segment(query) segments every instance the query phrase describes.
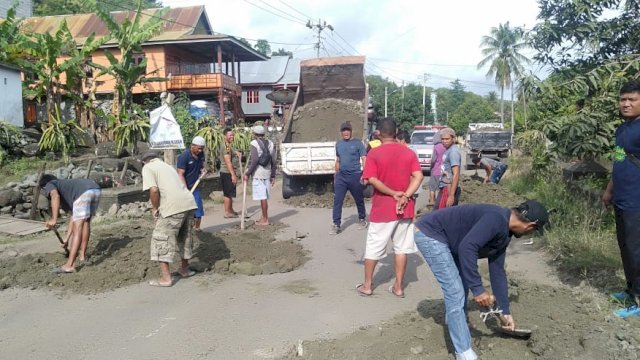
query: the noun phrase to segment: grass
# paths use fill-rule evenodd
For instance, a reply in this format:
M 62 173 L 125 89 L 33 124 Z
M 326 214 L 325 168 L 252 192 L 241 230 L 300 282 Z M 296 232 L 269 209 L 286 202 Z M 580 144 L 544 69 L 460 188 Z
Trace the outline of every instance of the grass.
M 543 203 L 551 212 L 550 223 L 545 232 L 545 245 L 563 270 L 580 275 L 589 279 L 592 275 L 601 273 L 614 274 L 621 268 L 621 260 L 616 238 L 615 225 L 612 211 L 607 210 L 598 202 L 570 190 L 567 184 L 563 179 L 560 168 L 553 168 L 543 173 L 532 174 L 530 158 L 522 157 L 515 157 L 510 160 L 510 176 L 505 180 L 505 184 L 512 191 L 530 199 L 535 199 Z M 609 287 L 616 284 L 594 284 Z M 604 280 L 593 279 L 596 283 Z
M 48 161 L 44 159 L 34 158 L 20 158 L 16 159 L 10 159 L 4 166 L 0 167 L 0 184 L 6 184 L 10 182 L 21 182 L 25 176 L 30 174 L 37 173 L 40 169 L 43 163 L 47 162 L 47 169 L 54 169 L 65 164 L 61 161 Z

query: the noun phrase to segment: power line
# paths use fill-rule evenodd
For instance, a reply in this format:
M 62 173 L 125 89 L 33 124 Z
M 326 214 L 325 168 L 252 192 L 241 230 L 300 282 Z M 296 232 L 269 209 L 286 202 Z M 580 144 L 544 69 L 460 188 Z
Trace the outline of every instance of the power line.
M 306 23 L 307 19 L 302 19 L 294 15 L 276 7 L 270 4 L 263 0 L 259 0 L 260 2 L 273 9 L 287 16 L 297 20 L 303 23 Z
M 281 0 L 278 0 L 287 7 L 293 10 L 299 14 L 310 20 L 311 18 L 311 17 L 299 11 L 295 8 L 291 6 L 285 2 Z
M 170 18 L 166 18 L 159 16 L 154 13 L 148 13 L 143 10 L 141 13 L 147 16 L 160 19 L 167 22 L 193 29 L 197 29 L 195 26 L 182 23 Z M 101 1 L 120 9 L 134 12 L 138 9 L 134 9 L 106 0 L 101 0 Z M 312 43 L 290 43 L 271 41 L 267 41 L 271 44 L 284 45 L 294 46 L 315 45 Z M 235 35 L 216 32 L 219 34 L 236 38 L 237 39 L 244 39 L 252 41 L 257 41 L 263 39 L 254 39 Z
M 274 12 L 258 5 L 247 0 L 243 0 L 247 3 L 255 7 L 271 14 L 277 16 L 281 18 L 298 24 L 305 25 L 305 23 L 300 21 L 285 17 Z

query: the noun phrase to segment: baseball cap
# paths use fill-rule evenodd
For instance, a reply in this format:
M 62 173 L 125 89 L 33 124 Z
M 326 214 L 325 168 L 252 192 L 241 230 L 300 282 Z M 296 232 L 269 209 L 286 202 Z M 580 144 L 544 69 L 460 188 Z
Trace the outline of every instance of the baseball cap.
M 259 135 L 263 135 L 265 134 L 265 130 L 264 126 L 260 125 L 257 125 L 253 127 L 252 130 L 253 133 Z
M 201 136 L 197 136 L 195 137 L 194 137 L 191 144 L 193 145 L 200 146 L 206 146 L 206 142 L 204 138 Z
M 148 151 L 139 156 L 138 159 L 139 161 L 144 162 L 150 160 L 159 156 L 159 153 L 156 151 L 151 150 L 149 151 Z
M 352 126 L 350 122 L 349 123 L 348 121 L 341 124 L 340 128 L 341 132 L 343 130 L 352 130 Z
M 528 200 L 517 206 L 517 211 L 519 211 L 523 218 L 531 222 L 536 222 L 536 228 L 539 232 L 543 232 L 543 227 L 549 220 L 548 216 L 548 212 L 544 205 L 537 201 L 533 200 Z

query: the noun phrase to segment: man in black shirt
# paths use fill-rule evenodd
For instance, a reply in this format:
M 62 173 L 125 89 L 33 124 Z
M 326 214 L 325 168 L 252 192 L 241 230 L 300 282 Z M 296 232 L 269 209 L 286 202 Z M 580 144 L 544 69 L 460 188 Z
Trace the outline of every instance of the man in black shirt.
M 95 214 L 98 206 L 101 194 L 100 187 L 94 181 L 86 179 L 81 179 L 59 180 L 54 176 L 46 173 L 40 180 L 39 185 L 43 190 L 45 195 L 50 199 L 51 211 L 51 217 L 45 226 L 50 229 L 56 226 L 60 209 L 73 213 L 69 222 L 69 232 L 71 232 L 71 240 L 69 255 L 67 262 L 63 265 L 54 269 L 53 272 L 57 274 L 75 273 L 76 257 L 78 257 L 78 262 L 82 263 L 87 260 L 86 251 L 87 246 L 90 235 L 90 223 L 92 218 Z M 62 246 L 66 247 L 70 244 L 66 243 Z

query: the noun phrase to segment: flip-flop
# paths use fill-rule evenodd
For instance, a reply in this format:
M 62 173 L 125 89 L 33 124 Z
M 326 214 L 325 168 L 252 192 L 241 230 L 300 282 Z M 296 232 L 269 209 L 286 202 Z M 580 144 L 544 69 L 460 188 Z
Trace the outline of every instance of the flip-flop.
M 372 295 L 372 293 L 370 293 L 368 294 L 361 291 L 360 288 L 364 286 L 364 284 L 357 284 L 355 288 L 356 291 L 358 295 L 364 297 L 368 297 Z
M 229 215 L 224 215 L 224 218 L 236 218 L 240 217 L 236 214 L 233 214 Z
M 174 273 L 175 276 L 180 276 L 182 278 L 188 278 L 193 276 L 196 275 L 196 271 L 194 270 L 189 269 L 188 273 L 185 275 L 184 275 L 181 273 L 179 271 Z
M 68 274 L 75 273 L 76 271 L 75 269 L 69 270 L 65 270 L 60 266 L 61 267 L 57 267 L 52 270 L 52 273 L 57 274 Z
M 162 284 L 157 280 L 150 280 L 149 283 L 150 286 L 161 287 L 172 287 L 174 284 L 173 280 L 171 283 L 167 284 Z
M 391 285 L 388 290 L 390 293 L 399 298 L 404 298 L 405 296 L 403 292 L 401 295 L 396 294 L 393 290 L 393 285 Z

